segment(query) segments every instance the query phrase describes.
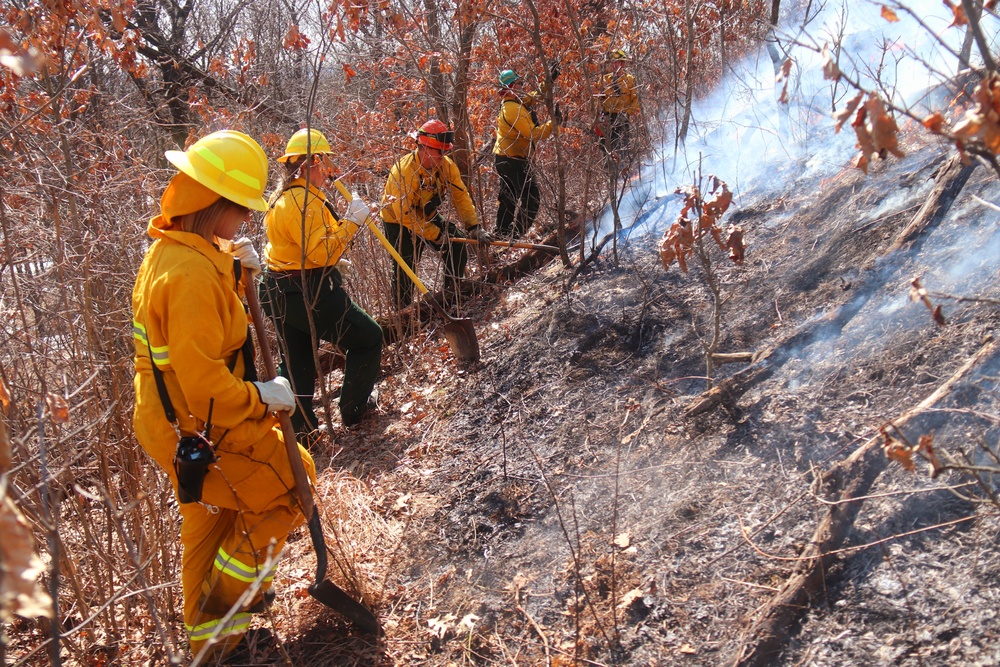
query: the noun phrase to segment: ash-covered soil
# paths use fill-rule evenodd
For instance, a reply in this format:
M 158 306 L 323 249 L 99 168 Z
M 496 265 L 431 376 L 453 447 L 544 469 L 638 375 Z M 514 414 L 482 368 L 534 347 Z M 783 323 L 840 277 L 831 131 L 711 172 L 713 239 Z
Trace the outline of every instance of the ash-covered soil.
M 557 259 L 532 277 L 504 286 L 484 286 L 471 305 L 483 356 L 477 366 L 457 366 L 438 331 L 409 344 L 423 353 L 395 366 L 383 381 L 379 414 L 356 430 L 332 429 L 337 456 L 321 458 L 325 525 L 340 536 L 362 574 L 364 592 L 387 630 L 377 643 L 349 636 L 337 618 L 300 594 L 283 594 L 278 606 L 296 610 L 296 626 L 285 629 L 283 651 L 297 664 L 467 665 L 730 665 L 747 640 L 746 631 L 797 566 L 798 556 L 832 506 L 816 479 L 879 432 L 879 428 L 925 400 L 991 339 L 1000 320 L 998 263 L 1000 186 L 994 173 L 979 167 L 944 219 L 899 252 L 885 253 L 925 200 L 946 157 L 940 147 L 927 147 L 863 173 L 853 170 L 788 185 L 779 195 L 738 197 L 722 222 L 742 225 L 749 246 L 745 266 L 733 266 L 716 248 L 712 253 L 724 295 L 720 352 L 771 351 L 766 372 L 700 415 L 686 413 L 708 387 L 703 345 L 711 335 L 710 298 L 696 259 L 689 274 L 660 266 L 654 236 L 629 238 L 616 265 L 608 251 L 572 285 Z M 993 486 L 969 486 L 969 476 L 948 470 L 934 478 L 920 458 L 913 473 L 893 462 L 875 481 L 831 567 L 770 665 L 991 665 L 1000 662 L 998 507 L 989 502 Z M 992 351 L 935 405 L 895 434 L 911 443 L 930 433 L 937 449 L 979 465 L 997 465 L 984 451 L 997 449 L 1000 357 Z M 292 577 L 301 584 L 311 578 L 308 536 L 300 535 L 290 547 Z M 918 274 L 947 319 L 938 327 L 923 304 L 909 300 L 910 282 Z M 355 489 L 365 510 L 337 507 L 333 487 Z M 754 370 L 744 361 L 717 367 L 716 382 Z M 994 301 L 942 299 L 937 293 Z

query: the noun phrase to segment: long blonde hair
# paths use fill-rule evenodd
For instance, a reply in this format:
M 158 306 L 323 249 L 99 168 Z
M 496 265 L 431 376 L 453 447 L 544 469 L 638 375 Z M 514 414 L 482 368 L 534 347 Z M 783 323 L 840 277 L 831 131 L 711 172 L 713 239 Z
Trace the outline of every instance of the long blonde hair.
M 290 183 L 303 175 L 303 171 L 307 164 L 307 155 L 300 155 L 283 163 L 285 167 L 285 171 L 281 176 L 277 187 L 268 200 L 269 207 L 273 207 L 277 201 L 288 188 Z M 314 165 L 319 163 L 320 160 L 327 159 L 327 153 L 320 154 L 312 154 L 310 164 Z M 312 185 L 319 188 L 319 184 L 314 181 Z

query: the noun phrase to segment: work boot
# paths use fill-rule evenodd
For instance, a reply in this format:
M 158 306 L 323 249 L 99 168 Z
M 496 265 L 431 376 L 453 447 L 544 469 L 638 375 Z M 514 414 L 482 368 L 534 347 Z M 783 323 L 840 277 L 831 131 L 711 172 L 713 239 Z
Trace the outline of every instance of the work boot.
M 377 388 L 373 388 L 362 410 L 356 411 L 352 414 L 341 413 L 343 426 L 350 428 L 360 423 L 366 414 L 373 412 L 379 407 L 378 400 L 378 392 Z
M 247 612 L 252 613 L 263 613 L 273 602 L 275 598 L 275 593 L 273 589 L 266 590 L 258 601 L 246 609 Z
M 257 658 L 275 644 L 275 637 L 269 628 L 255 628 L 247 631 L 241 638 L 239 642 L 230 653 L 223 658 L 222 664 L 231 667 L 241 667 L 261 664 Z

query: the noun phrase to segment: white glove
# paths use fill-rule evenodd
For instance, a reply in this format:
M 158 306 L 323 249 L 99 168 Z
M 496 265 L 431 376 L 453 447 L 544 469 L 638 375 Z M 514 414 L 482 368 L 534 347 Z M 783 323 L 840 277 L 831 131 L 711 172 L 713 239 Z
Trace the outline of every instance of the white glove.
M 266 382 L 253 382 L 259 393 L 261 401 L 266 404 L 268 412 L 279 411 L 292 411 L 295 407 L 295 397 L 291 390 L 289 381 L 286 378 L 278 376 L 273 380 Z
M 261 272 L 262 268 L 260 257 L 254 248 L 251 239 L 246 237 L 242 237 L 233 242 L 231 252 L 235 258 L 240 260 L 242 268 L 247 271 L 257 273 Z
M 479 225 L 470 230 L 470 237 L 476 239 L 481 244 L 485 245 L 491 243 L 493 239 L 492 235 L 487 232 L 481 225 Z
M 356 193 L 352 193 L 353 199 L 348 204 L 347 208 L 343 217 L 355 223 L 356 225 L 361 226 L 365 224 L 371 212 L 369 207 Z
M 354 274 L 353 264 L 348 259 L 339 259 L 335 266 L 341 275 L 342 279 L 346 279 Z

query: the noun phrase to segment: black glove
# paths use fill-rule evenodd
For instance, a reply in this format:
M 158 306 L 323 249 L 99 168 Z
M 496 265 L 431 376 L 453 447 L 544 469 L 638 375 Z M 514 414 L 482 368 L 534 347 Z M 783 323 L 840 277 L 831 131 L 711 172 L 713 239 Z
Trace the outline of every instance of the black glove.
M 433 197 L 423 206 L 423 211 L 425 218 L 430 219 L 435 215 L 437 209 L 440 205 L 442 201 L 439 194 L 435 193 Z
M 564 116 L 558 103 L 554 107 L 553 118 L 557 125 L 562 125 L 564 120 Z
M 558 62 L 552 65 L 551 70 L 551 78 L 553 82 L 557 79 L 561 72 L 560 66 L 559 66 Z

